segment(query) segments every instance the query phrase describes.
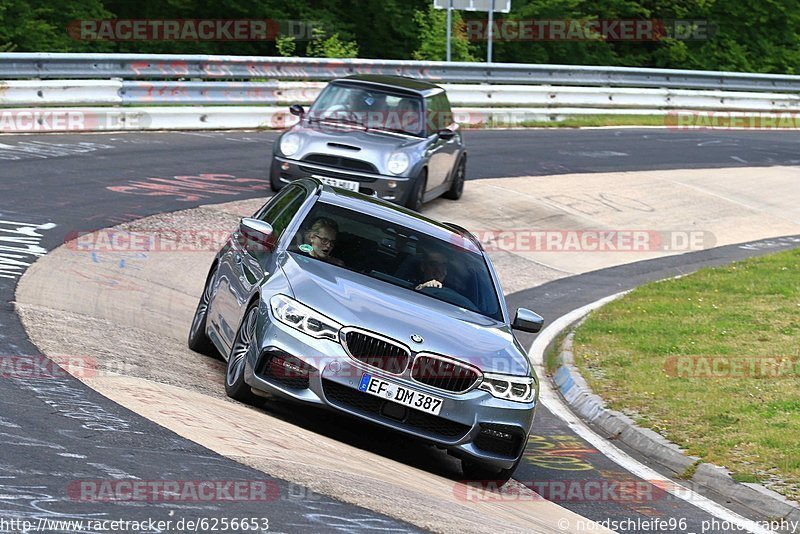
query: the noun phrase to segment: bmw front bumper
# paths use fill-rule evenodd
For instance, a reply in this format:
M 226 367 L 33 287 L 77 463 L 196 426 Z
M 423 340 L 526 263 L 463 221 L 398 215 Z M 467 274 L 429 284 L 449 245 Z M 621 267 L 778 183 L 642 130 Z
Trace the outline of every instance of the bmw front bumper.
M 486 391 L 475 389 L 459 394 L 449 392 L 374 368 L 350 357 L 340 343 L 331 340 L 317 339 L 288 327 L 274 320 L 267 305 L 262 304 L 259 315 L 260 349 L 248 354 L 244 380 L 256 393 L 265 392 L 292 400 L 333 409 L 403 433 L 447 449 L 455 456 L 470 458 L 500 468 L 510 468 L 524 449 L 534 416 L 536 403 L 519 403 L 496 398 Z M 440 415 L 434 415 L 373 396 L 359 390 L 359 384 L 364 373 L 443 399 Z

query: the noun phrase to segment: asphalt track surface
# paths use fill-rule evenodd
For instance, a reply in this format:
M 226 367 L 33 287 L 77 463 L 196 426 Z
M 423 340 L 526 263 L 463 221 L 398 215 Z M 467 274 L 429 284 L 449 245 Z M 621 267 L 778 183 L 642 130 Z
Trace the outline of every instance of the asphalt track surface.
M 70 377 L 0 380 L 0 442 L 4 450 L 0 464 L 0 517 L 24 517 L 34 519 L 187 519 L 207 517 L 269 518 L 271 531 L 413 531 L 414 527 L 370 511 L 313 494 L 216 455 L 118 406 Z M 268 194 L 265 172 L 275 133 L 265 132 L 174 133 L 36 136 L 0 136 L 0 220 L 42 226 L 40 246 L 48 251 L 62 244 L 72 232 L 92 230 L 158 213 Z M 798 132 L 674 131 L 659 129 L 596 129 L 588 130 L 467 131 L 470 156 L 468 179 L 589 172 L 798 164 Z M 555 281 L 508 297 L 510 308 L 524 305 L 536 309 L 549 321 L 589 302 L 645 282 L 792 246 L 791 242 L 772 240 L 757 247 L 731 246 L 607 269 Z M 572 433 L 561 420 L 540 408 L 525 463 L 516 472 L 515 478 L 537 489 L 537 483 L 551 489 L 564 481 L 628 481 L 634 478 Z M 265 480 L 269 502 L 81 502 L 75 481 L 134 478 L 145 480 Z M 712 518 L 691 505 L 668 497 L 645 501 L 553 497 L 559 504 L 597 521 L 685 518 L 685 528 L 619 529 L 625 532 L 701 532 L 701 523 Z M 3 359 L 36 355 L 13 309 L 15 279 L 0 277 L 0 355 Z M 18 260 L 30 264 L 36 256 L 22 253 Z

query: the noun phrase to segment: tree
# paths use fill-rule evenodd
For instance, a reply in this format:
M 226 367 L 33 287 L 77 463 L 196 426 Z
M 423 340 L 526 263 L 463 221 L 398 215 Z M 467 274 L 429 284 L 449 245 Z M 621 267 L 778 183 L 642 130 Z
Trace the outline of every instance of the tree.
M 26 0 L 0 0 L 0 43 L 12 43 L 17 51 L 41 51 L 60 52 L 103 51 L 111 49 L 108 43 L 102 43 L 80 40 L 78 35 L 71 35 L 68 31 L 79 19 L 94 19 L 107 17 L 111 14 L 104 8 L 102 0 L 52 0 L 48 2 L 41 2 Z
M 290 57 L 294 55 L 296 48 L 296 39 L 292 36 L 276 36 L 276 47 L 279 54 L 284 57 Z
M 415 10 L 414 19 L 418 28 L 418 47 L 413 53 L 413 58 L 417 60 L 438 61 L 446 60 L 447 24 L 446 10 L 436 10 L 432 5 L 425 11 Z M 470 48 L 466 33 L 465 26 L 459 12 L 453 9 L 452 14 L 451 39 L 451 56 L 454 61 L 476 61 L 470 52 Z
M 343 58 L 353 58 L 358 56 L 358 46 L 355 42 L 351 41 L 346 42 L 341 40 L 338 33 L 333 33 L 331 36 L 326 38 L 326 33 L 322 28 L 316 27 L 312 29 L 312 38 L 309 42 L 307 48 L 307 56 L 312 57 Z

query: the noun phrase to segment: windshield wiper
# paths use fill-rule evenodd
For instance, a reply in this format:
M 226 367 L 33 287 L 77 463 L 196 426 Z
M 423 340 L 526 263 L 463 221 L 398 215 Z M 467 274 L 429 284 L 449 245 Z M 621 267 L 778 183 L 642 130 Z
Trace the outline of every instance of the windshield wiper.
M 363 128 L 366 130 L 370 129 L 368 125 L 358 120 L 352 118 L 339 116 L 317 117 L 313 117 L 309 116 L 308 119 L 311 122 L 321 122 L 325 121 L 330 122 L 334 122 L 358 126 Z
M 392 133 L 409 136 L 419 136 L 418 134 L 399 128 L 384 127 L 378 126 L 377 127 L 373 126 L 371 129 L 375 131 L 385 132 L 388 133 Z

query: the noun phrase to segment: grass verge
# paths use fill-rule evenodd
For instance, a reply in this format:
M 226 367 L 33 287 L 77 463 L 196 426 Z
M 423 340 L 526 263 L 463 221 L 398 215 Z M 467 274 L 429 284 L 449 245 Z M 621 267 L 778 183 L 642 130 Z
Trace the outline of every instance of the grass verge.
M 706 269 L 685 277 L 646 285 L 592 313 L 576 332 L 573 348 L 577 365 L 595 392 L 605 399 L 611 408 L 631 415 L 640 425 L 653 429 L 705 461 L 729 468 L 737 480 L 758 481 L 794 500 L 800 499 L 800 302 L 800 249 L 751 259 L 720 268 Z
M 518 126 L 529 127 L 577 128 L 582 127 L 617 126 L 665 126 L 665 115 L 582 115 L 568 118 L 562 121 L 524 121 Z

